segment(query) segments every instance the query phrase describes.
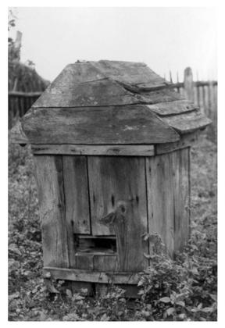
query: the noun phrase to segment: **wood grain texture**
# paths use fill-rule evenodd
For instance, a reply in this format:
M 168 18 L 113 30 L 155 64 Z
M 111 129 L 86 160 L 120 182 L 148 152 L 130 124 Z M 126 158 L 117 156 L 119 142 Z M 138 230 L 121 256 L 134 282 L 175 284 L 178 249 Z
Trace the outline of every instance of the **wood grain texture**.
M 151 87 L 156 85 L 160 85 L 165 84 L 165 80 L 158 75 L 150 69 L 147 65 L 143 63 L 116 61 L 101 60 L 98 62 L 91 62 L 93 66 L 97 68 L 107 77 L 123 83 L 129 85 L 133 85 L 143 89 Z
M 31 144 L 84 144 L 89 145 L 93 144 L 97 145 L 107 144 L 105 145 L 118 144 L 149 144 L 170 142 L 179 140 L 179 136 L 176 132 L 160 119 L 146 106 L 141 105 L 137 106 L 95 107 L 82 109 L 68 108 L 34 109 L 26 114 L 23 118 L 22 123 L 23 129 Z
M 162 89 L 163 85 L 157 85 L 157 88 L 153 88 L 153 90 L 148 86 L 143 85 L 139 87 L 135 87 L 124 83 L 105 78 L 99 80 L 82 83 L 72 83 L 71 90 L 67 84 L 54 86 L 51 84 L 32 106 L 34 108 L 54 108 L 58 107 L 65 108 L 97 107 L 102 106 L 116 106 L 140 104 L 152 104 L 164 102 L 168 102 L 185 99 L 180 94 L 166 87 Z
M 165 116 L 172 115 L 181 114 L 186 112 L 190 112 L 194 110 L 196 110 L 196 106 L 192 103 L 190 101 L 184 100 L 177 100 L 175 101 L 158 103 L 154 105 L 148 105 L 146 106 L 157 114 L 161 116 Z
M 184 97 L 180 94 L 170 89 L 165 87 L 164 89 L 154 90 L 156 91 L 150 91 L 140 92 L 140 94 L 144 99 L 143 103 L 150 104 L 155 104 L 167 102 L 172 102 L 178 100 L 184 100 Z
M 161 154 L 170 152 L 183 148 L 194 145 L 197 141 L 199 136 L 199 131 L 195 131 L 193 132 L 182 135 L 180 141 L 170 143 L 155 145 L 155 151 L 156 155 L 160 155 Z
M 155 86 L 166 86 L 165 80 L 155 73 L 143 63 L 138 63 L 114 61 L 108 61 L 104 60 L 97 62 L 83 62 L 68 65 L 59 75 L 35 103 L 33 107 L 61 107 L 96 106 L 134 104 L 134 103 L 147 102 L 145 98 L 136 91 L 144 91 Z
M 183 134 L 192 132 L 199 129 L 202 129 L 211 124 L 211 120 L 206 117 L 198 111 L 193 111 L 189 113 L 185 113 L 181 115 L 176 115 L 165 117 L 167 116 L 161 117 L 163 121 L 176 130 L 180 133 Z
M 190 147 L 182 149 L 166 154 L 151 158 L 146 159 L 147 171 L 148 201 L 149 219 L 149 229 L 151 234 L 156 233 L 160 235 L 167 249 L 169 255 L 173 257 L 175 251 L 181 250 L 189 238 L 190 202 Z
M 187 243 L 190 236 L 190 147 L 177 151 L 173 153 L 173 162 L 175 175 L 174 178 L 174 207 L 175 211 L 174 216 L 174 251 L 182 251 L 183 247 Z
M 137 284 L 140 277 L 138 273 L 134 272 L 96 272 L 92 271 L 92 272 L 85 270 L 70 269 L 53 267 L 44 267 L 43 272 L 43 276 L 49 278 L 49 275 L 51 278 L 58 279 L 88 282 L 105 283 L 128 284 Z
M 146 266 L 146 260 L 142 254 L 147 251 L 148 245 L 143 245 L 141 236 L 147 232 L 147 211 L 146 198 L 145 175 L 145 162 L 143 158 L 106 157 L 92 157 L 88 159 L 90 189 L 92 232 L 96 235 L 108 235 L 117 234 L 118 271 L 137 271 Z M 121 221 L 119 218 L 116 225 L 104 224 L 100 219 L 118 211 L 118 205 L 121 201 L 125 203 L 126 209 L 122 216 Z
M 39 196 L 39 207 L 41 222 L 42 234 L 43 256 L 45 266 L 54 266 L 67 268 L 70 267 L 70 254 L 73 251 L 69 249 L 70 245 L 67 240 L 71 238 L 71 227 L 67 227 L 66 220 L 66 215 L 64 191 L 63 180 L 62 157 L 48 156 L 39 156 L 35 158 L 36 170 L 36 174 Z
M 89 145 L 91 146 L 85 145 L 51 145 L 47 144 L 45 145 L 32 145 L 32 151 L 34 155 L 43 154 L 53 154 L 82 155 L 97 156 L 95 155 L 114 156 L 154 156 L 155 154 L 154 146 L 152 145 L 94 145 Z
M 97 106 L 119 105 L 139 103 L 144 100 L 141 95 L 133 93 L 127 90 L 115 81 L 106 77 L 99 70 L 89 63 L 78 63 L 74 64 L 68 65 L 38 99 L 34 104 L 33 107 L 74 107 Z
M 193 101 L 194 101 L 194 90 L 193 75 L 192 71 L 190 67 L 187 67 L 184 72 L 184 90 L 185 96 L 188 100 Z
M 105 271 L 106 272 L 116 272 L 117 270 L 117 256 L 115 255 L 105 255 L 95 254 L 94 249 L 92 254 L 83 254 L 79 253 L 75 254 L 75 263 L 76 263 L 74 268 L 82 270 L 85 270 L 99 272 Z
M 113 255 L 94 255 L 93 262 L 94 270 L 97 271 L 114 272 L 118 271 L 117 268 L 117 256 Z
M 83 255 L 81 254 L 77 254 L 75 255 L 76 269 L 78 269 L 92 271 L 94 270 L 93 260 L 94 256 L 93 254 L 87 254 Z
M 172 257 L 174 250 L 174 201 L 173 178 L 173 169 L 172 154 L 171 153 L 162 155 L 155 157 L 146 159 L 146 163 L 147 171 L 146 169 L 147 181 L 148 205 L 149 233 L 152 234 L 156 233 L 160 235 L 161 238 L 167 249 L 168 254 Z
M 63 156 L 63 167 L 64 183 L 66 203 L 66 220 L 71 227 L 74 233 L 81 234 L 89 234 L 91 233 L 89 209 L 88 181 L 87 172 L 87 164 L 85 156 Z

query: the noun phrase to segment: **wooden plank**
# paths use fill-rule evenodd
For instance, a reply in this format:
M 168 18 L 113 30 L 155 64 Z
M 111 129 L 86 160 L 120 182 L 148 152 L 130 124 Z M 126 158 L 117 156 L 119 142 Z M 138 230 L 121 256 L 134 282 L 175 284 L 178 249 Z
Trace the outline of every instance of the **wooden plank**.
M 93 262 L 94 255 L 92 254 L 84 254 L 86 255 L 80 254 L 76 254 L 75 257 L 76 265 L 76 269 L 86 270 L 93 271 L 94 267 Z
M 194 145 L 197 141 L 199 136 L 199 131 L 194 131 L 196 132 L 189 133 L 182 136 L 181 137 L 180 141 L 172 143 L 168 143 L 164 144 L 155 145 L 155 151 L 157 155 L 170 152 L 183 148 Z
M 9 97 L 15 97 L 30 98 L 34 97 L 38 98 L 42 93 L 43 92 L 29 92 L 13 91 L 9 91 L 8 94 Z
M 150 233 L 156 233 L 160 235 L 164 244 L 167 248 L 169 256 L 173 256 L 175 251 L 182 251 L 183 247 L 189 238 L 190 202 L 190 147 L 178 150 L 168 154 L 162 155 L 152 158 L 146 159 L 148 169 L 147 172 L 148 197 L 149 201 L 149 207 Z
M 146 158 L 146 166 L 147 186 L 148 208 L 149 229 L 149 233 L 152 234 L 157 233 L 161 238 L 167 249 L 168 254 L 173 257 L 174 247 L 174 202 L 173 179 L 173 166 L 172 159 L 173 153 L 168 154 L 162 155 L 155 157 L 150 158 Z
M 206 93 L 205 86 L 202 86 L 202 97 L 203 99 L 202 100 L 204 111 L 205 114 L 208 115 L 207 100 L 206 97 Z
M 193 111 L 189 113 L 185 113 L 181 115 L 176 115 L 165 117 L 167 116 L 161 117 L 163 121 L 176 130 L 180 133 L 183 134 L 192 132 L 196 130 L 205 128 L 207 125 L 211 124 L 211 120 L 210 120 L 198 111 Z
M 197 104 L 199 108 L 200 106 L 200 87 L 197 86 L 196 88 L 197 94 Z
M 44 154 L 54 154 L 77 155 L 86 155 L 93 156 L 99 155 L 110 156 L 154 156 L 155 152 L 154 151 L 154 145 L 102 145 L 104 146 L 98 145 L 69 145 L 65 144 L 61 145 L 39 145 L 32 145 L 32 151 L 35 155 Z
M 174 251 L 182 251 L 183 247 L 187 243 L 190 236 L 190 174 L 190 148 L 186 148 L 181 150 L 177 151 L 172 154 L 173 158 L 174 184 L 174 211 L 175 209 L 174 218 Z
M 128 85 L 134 85 L 140 88 L 148 88 L 157 85 L 164 84 L 165 80 L 158 75 L 150 69 L 147 65 L 143 63 L 115 61 L 102 60 L 98 62 L 92 62 L 92 66 L 93 65 L 97 68 L 106 76 L 110 78 Z
M 148 251 L 148 245 L 143 245 L 141 236 L 147 232 L 147 211 L 146 196 L 145 173 L 145 162 L 144 158 L 106 157 L 92 157 L 88 159 L 90 190 L 92 231 L 94 235 L 110 235 L 115 233 L 117 237 L 118 271 L 140 271 L 147 265 L 143 253 Z M 107 219 L 102 221 L 101 219 L 111 214 L 121 217 L 121 201 L 126 210 L 122 213 L 122 218 L 113 222 L 117 224 L 107 224 Z
M 183 113 L 188 112 L 190 112 L 196 109 L 196 106 L 192 103 L 186 100 L 177 100 L 175 101 L 158 103 L 154 105 L 147 105 L 149 109 L 150 109 L 160 116 L 165 116 L 170 115 Z
M 35 144 L 69 144 L 104 145 L 127 144 L 131 145 L 140 144 L 149 144 L 170 142 L 179 140 L 179 135 L 146 106 L 142 105 L 137 106 L 97 107 L 88 107 L 84 109 L 72 108 L 52 108 L 50 109 L 40 108 L 36 110 L 32 109 L 22 118 L 22 126 L 25 133 L 28 138 L 30 143 Z
M 70 239 L 72 234 L 71 226 L 67 226 L 66 219 L 65 201 L 63 180 L 62 161 L 62 156 L 39 156 L 34 158 L 36 166 L 36 178 L 38 186 L 39 196 L 39 203 L 42 233 L 43 256 L 44 264 L 45 266 L 70 267 L 70 258 L 69 254 L 73 250 L 69 250 L 68 239 Z
M 171 90 L 171 88 L 167 88 L 167 87 L 164 89 L 155 91 L 145 92 L 140 93 L 144 99 L 145 103 L 150 104 L 155 104 L 160 103 L 171 102 L 179 100 L 184 100 L 184 97 L 179 94 L 178 92 Z
M 88 186 L 87 167 L 86 156 L 63 156 L 63 170 L 65 191 L 66 207 L 66 220 L 71 227 L 72 224 L 72 229 L 74 233 L 81 234 L 91 234 L 90 221 L 90 216 Z
M 72 269 L 61 268 L 55 267 L 44 267 L 43 272 L 43 276 L 47 278 L 52 278 L 57 279 L 77 281 L 103 283 L 107 283 L 128 284 L 137 284 L 140 278 L 139 274 L 136 272 L 100 272 Z
M 192 71 L 190 67 L 187 67 L 184 72 L 184 88 L 185 96 L 188 100 L 193 102 L 194 100 L 194 91 L 193 76 Z
M 93 262 L 94 270 L 97 271 L 115 272 L 118 271 L 117 266 L 117 256 L 115 255 L 94 255 Z

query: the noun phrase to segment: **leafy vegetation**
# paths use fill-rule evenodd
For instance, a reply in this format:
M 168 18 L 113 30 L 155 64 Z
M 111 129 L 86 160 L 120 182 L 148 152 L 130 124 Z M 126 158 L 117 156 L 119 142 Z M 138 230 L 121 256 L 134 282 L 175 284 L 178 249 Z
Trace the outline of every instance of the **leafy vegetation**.
M 34 164 L 29 146 L 23 147 L 9 143 L 9 321 L 16 321 L 166 321 L 215 321 L 217 317 L 217 235 L 216 174 L 216 145 L 202 137 L 198 144 L 192 149 L 192 197 L 191 201 L 192 223 L 192 230 L 191 239 L 184 252 L 177 255 L 175 260 L 171 260 L 165 255 L 164 248 L 159 235 L 151 238 L 155 251 L 151 259 L 152 266 L 140 275 L 140 298 L 135 301 L 124 299 L 124 291 L 112 285 L 104 296 L 88 297 L 85 290 L 78 294 L 64 288 L 64 292 L 56 293 L 64 284 L 63 280 L 55 283 L 55 293 L 48 293 L 42 277 L 42 254 L 40 224 L 38 213 L 38 203 L 34 172 Z

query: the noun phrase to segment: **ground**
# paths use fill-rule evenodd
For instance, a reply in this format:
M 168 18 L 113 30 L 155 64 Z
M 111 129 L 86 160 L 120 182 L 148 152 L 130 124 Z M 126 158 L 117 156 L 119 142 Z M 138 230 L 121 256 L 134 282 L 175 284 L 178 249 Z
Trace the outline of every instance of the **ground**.
M 178 320 L 182 321 L 189 320 L 216 320 L 217 280 L 216 261 L 217 251 L 217 145 L 202 135 L 197 145 L 191 150 L 191 177 L 192 181 L 191 198 L 191 206 L 192 246 L 187 250 L 189 257 L 189 267 L 186 266 L 186 255 L 177 263 L 165 260 L 163 265 L 156 264 L 157 271 L 150 271 L 151 281 L 145 275 L 140 283 L 141 298 L 135 302 L 131 302 L 123 297 L 123 291 L 119 290 L 112 286 L 111 291 L 105 297 L 91 298 L 85 297 L 85 292 L 73 295 L 68 289 L 65 293 L 48 293 L 42 277 L 42 259 L 41 236 L 38 208 L 37 192 L 34 175 L 34 165 L 29 145 L 23 148 L 18 145 L 14 145 L 9 142 L 9 269 L 9 321 L 95 321 Z M 188 275 L 186 286 L 182 281 L 177 281 L 174 285 L 174 277 L 181 275 Z M 57 291 L 64 282 L 58 282 L 53 288 Z M 157 280 L 153 287 L 150 282 Z

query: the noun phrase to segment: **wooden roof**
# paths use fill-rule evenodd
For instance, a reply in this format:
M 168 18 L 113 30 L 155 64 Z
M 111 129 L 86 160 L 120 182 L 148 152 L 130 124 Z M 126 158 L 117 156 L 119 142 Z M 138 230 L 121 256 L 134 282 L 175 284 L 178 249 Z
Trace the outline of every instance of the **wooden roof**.
M 201 129 L 210 124 L 210 120 L 201 114 L 198 108 L 180 96 L 180 94 L 172 90 L 166 82 L 143 63 L 139 63 L 102 60 L 98 62 L 79 62 L 68 65 L 48 87 L 18 124 L 12 131 L 13 141 L 20 143 L 23 138 L 24 143 L 41 144 L 152 144 L 166 143 L 178 141 L 183 134 Z

